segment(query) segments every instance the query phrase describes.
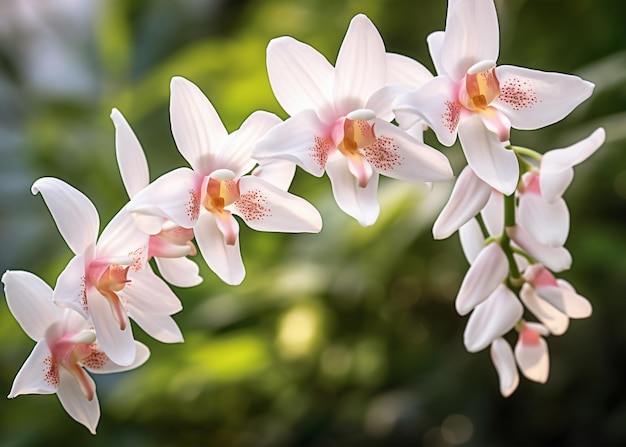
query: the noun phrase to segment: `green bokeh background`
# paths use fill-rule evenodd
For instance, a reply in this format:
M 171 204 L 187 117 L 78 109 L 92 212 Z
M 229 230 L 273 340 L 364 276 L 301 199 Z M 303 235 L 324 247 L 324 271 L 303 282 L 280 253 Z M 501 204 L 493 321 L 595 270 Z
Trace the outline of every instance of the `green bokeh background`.
M 150 361 L 135 372 L 95 377 L 103 414 L 95 437 L 66 415 L 55 396 L 26 396 L 0 401 L 0 446 L 285 446 L 626 445 L 626 325 L 620 319 L 626 312 L 626 237 L 624 231 L 626 203 L 626 30 L 621 0 L 501 0 L 497 3 L 501 33 L 500 63 L 580 75 L 596 84 L 594 95 L 563 121 L 535 132 L 513 131 L 511 142 L 541 151 L 570 145 L 602 125 L 607 131 L 607 144 L 576 170 L 576 177 L 566 196 L 573 222 L 567 246 L 575 259 L 571 270 L 561 275 L 592 301 L 595 314 L 588 320 L 572 321 L 566 335 L 549 338 L 551 369 L 549 382 L 543 386 L 523 379 L 513 397 L 502 399 L 487 350 L 473 355 L 463 349 L 462 334 L 467 319 L 454 312 L 454 298 L 467 267 L 456 236 L 433 242 L 430 229 L 449 192 L 450 184 L 438 184 L 430 191 L 422 185 L 382 180 L 380 189 L 381 215 L 375 226 L 363 228 L 336 208 L 327 178 L 317 179 L 299 170 L 291 190 L 319 207 L 325 226 L 319 235 L 258 234 L 242 226 L 241 244 L 248 275 L 240 287 L 224 286 L 198 257 L 205 281 L 199 288 L 176 289 L 185 309 L 175 316 L 186 338 L 183 345 L 163 345 L 135 329 L 136 336 L 153 350 Z M 170 77 L 185 76 L 203 89 L 231 132 L 254 110 L 265 109 L 287 118 L 272 95 L 265 69 L 265 48 L 271 38 L 288 34 L 317 48 L 333 62 L 352 15 L 363 11 L 376 23 L 389 51 L 409 55 L 432 69 L 425 42 L 427 34 L 445 27 L 445 0 L 301 0 L 14 1 L 0 2 L 0 269 L 31 270 L 52 285 L 71 256 L 41 198 L 30 195 L 30 184 L 41 176 L 57 176 L 90 196 L 105 224 L 126 200 L 115 159 L 111 107 L 119 107 L 135 130 L 148 156 L 152 179 L 185 163 L 171 138 L 168 111 Z M 14 377 L 33 346 L 1 300 L 0 305 L 0 394 L 8 394 Z M 442 149 L 429 131 L 426 140 L 447 153 L 457 173 L 463 162 L 459 146 Z

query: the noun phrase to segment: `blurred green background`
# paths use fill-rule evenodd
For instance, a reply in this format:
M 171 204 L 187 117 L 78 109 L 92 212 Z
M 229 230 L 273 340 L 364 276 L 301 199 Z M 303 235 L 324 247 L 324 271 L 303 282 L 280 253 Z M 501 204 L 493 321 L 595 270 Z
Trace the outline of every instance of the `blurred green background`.
M 258 234 L 242 226 L 241 245 L 248 274 L 241 287 L 224 286 L 197 257 L 205 280 L 201 287 L 177 290 L 185 309 L 175 316 L 187 340 L 181 345 L 161 345 L 135 328 L 136 336 L 153 350 L 148 363 L 134 372 L 95 377 L 103 414 L 95 438 L 66 415 L 55 396 L 26 396 L 0 401 L 0 446 L 285 446 L 626 445 L 626 326 L 621 316 L 626 314 L 626 202 L 626 33 L 622 0 L 497 0 L 501 34 L 500 63 L 580 75 L 596 84 L 595 94 L 564 121 L 535 132 L 513 132 L 512 142 L 542 151 L 571 144 L 604 125 L 609 139 L 602 149 L 580 167 L 566 196 L 573 219 L 568 246 L 574 258 L 572 270 L 561 274 L 594 304 L 594 314 L 589 320 L 573 321 L 566 335 L 549 338 L 551 369 L 549 382 L 542 386 L 523 379 L 513 397 L 502 399 L 487 350 L 472 355 L 463 350 L 462 333 L 467 319 L 455 314 L 453 301 L 467 266 L 456 237 L 434 242 L 429 231 L 452 185 L 437 184 L 431 192 L 423 186 L 384 180 L 380 188 L 381 216 L 373 227 L 363 228 L 336 208 L 327 178 L 318 179 L 298 170 L 292 191 L 316 204 L 325 220 L 321 235 Z M 232 132 L 254 110 L 265 109 L 286 117 L 272 95 L 265 71 L 265 47 L 271 38 L 288 34 L 317 48 L 333 62 L 352 15 L 365 12 L 379 28 L 388 50 L 413 57 L 432 69 L 425 42 L 426 35 L 445 26 L 445 0 L 301 0 L 130 0 L 0 0 L 0 269 L 31 270 L 52 285 L 71 256 L 40 197 L 30 195 L 30 184 L 40 176 L 57 176 L 72 184 L 93 199 L 105 224 L 127 199 L 116 167 L 111 107 L 118 107 L 133 126 L 148 156 L 152 179 L 184 163 L 171 138 L 168 113 L 169 81 L 174 74 L 184 76 L 202 87 Z M 0 394 L 7 395 L 14 377 L 34 345 L 13 319 L 3 299 L 0 303 Z M 457 173 L 463 161 L 457 146 L 446 150 Z M 431 132 L 425 139 L 440 149 Z

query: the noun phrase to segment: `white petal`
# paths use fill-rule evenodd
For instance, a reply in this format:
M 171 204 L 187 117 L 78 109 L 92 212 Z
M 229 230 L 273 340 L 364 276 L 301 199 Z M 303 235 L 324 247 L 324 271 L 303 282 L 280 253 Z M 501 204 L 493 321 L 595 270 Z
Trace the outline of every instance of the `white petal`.
M 491 195 L 486 205 L 481 212 L 481 216 L 490 235 L 494 236 L 498 236 L 502 234 L 504 229 L 504 199 L 502 193 L 493 189 Z
M 459 236 L 463 252 L 469 264 L 473 264 L 479 254 L 485 246 L 485 238 L 479 225 L 476 219 L 471 219 L 464 225 L 459 228 Z
M 198 223 L 194 229 L 197 244 L 203 257 L 212 271 L 226 283 L 232 285 L 237 285 L 241 283 L 245 276 L 245 270 L 241 256 L 238 236 L 234 245 L 226 245 L 222 232 L 219 229 L 215 217 L 208 211 L 202 209 L 200 215 Z
M 319 177 L 323 174 L 329 150 L 333 149 L 329 132 L 326 125 L 321 122 L 314 110 L 305 110 L 295 115 L 273 128 L 261 139 L 257 143 L 253 151 L 253 158 L 262 161 L 270 159 L 284 159 L 295 163 L 311 174 Z
M 116 128 L 115 140 L 117 160 L 122 180 L 128 195 L 131 198 L 149 183 L 149 173 L 147 161 L 143 150 L 134 132 L 122 114 L 118 110 L 114 108 L 110 116 Z
M 427 37 L 427 42 L 430 55 L 437 74 L 443 76 L 450 77 L 449 73 L 447 73 L 441 62 L 441 55 L 443 44 L 445 34 L 444 31 L 437 31 L 430 33 Z
M 124 298 L 127 303 L 129 315 L 134 319 L 135 312 L 140 312 L 150 314 L 170 315 L 178 312 L 182 309 L 182 304 L 178 298 L 165 282 L 154 273 L 148 264 L 145 269 L 139 272 L 133 272 L 129 273 L 128 278 L 130 281 L 118 294 Z
M 489 346 L 496 338 L 500 337 L 510 331 L 521 318 L 523 314 L 523 307 L 513 292 L 509 290 L 506 286 L 501 284 L 488 298 L 476 307 L 468 320 L 464 334 L 464 342 L 466 349 L 470 352 L 477 352 Z
M 85 253 L 89 247 L 94 245 L 99 232 L 99 217 L 96 209 L 91 201 L 82 193 L 70 185 L 56 178 L 48 177 L 38 179 L 32 186 L 32 194 L 41 193 L 60 232 L 71 250 L 76 254 Z
M 569 231 L 570 224 L 569 211 L 564 200 L 560 199 L 551 203 L 547 201 L 539 194 L 529 192 L 521 195 L 519 201 L 519 206 L 518 210 L 519 222 L 538 242 L 554 247 L 559 247 L 565 244 Z
M 378 90 L 372 95 L 369 98 L 363 109 L 375 111 L 376 116 L 381 119 L 388 122 L 392 121 L 395 117 L 393 110 L 393 106 L 397 97 L 405 93 L 415 90 L 407 86 L 395 85 L 388 85 Z
M 252 176 L 243 176 L 240 181 L 240 197 L 232 206 L 232 212 L 240 216 L 250 228 L 259 231 L 270 231 L 296 233 L 302 232 L 317 233 L 322 229 L 322 219 L 316 208 L 305 200 L 287 192 L 259 178 Z
M 571 268 L 572 258 L 568 250 L 563 247 L 554 247 L 539 243 L 520 225 L 517 225 L 506 229 L 508 235 L 519 247 L 525 251 L 536 261 L 542 264 L 549 269 L 555 272 L 560 272 Z
M 236 178 L 246 174 L 257 164 L 252 157 L 252 150 L 257 141 L 267 133 L 273 127 L 282 122 L 280 118 L 274 114 L 262 111 L 256 111 L 249 116 L 244 122 L 239 129 L 228 136 L 220 147 L 215 160 L 215 168 L 232 170 Z
M 136 312 L 133 316 L 133 320 L 151 337 L 163 343 L 182 343 L 184 340 L 182 333 L 176 322 L 171 316 L 167 315 L 147 314 Z
M 197 263 L 187 257 L 175 258 L 164 258 L 154 257 L 155 261 L 158 267 L 159 272 L 168 283 L 178 287 L 192 287 L 202 283 L 203 279 L 199 274 L 199 267 Z
M 203 175 L 207 175 L 214 169 L 213 164 L 215 155 L 222 141 L 227 136 L 227 132 L 219 116 L 208 99 L 196 85 L 182 77 L 175 77 L 171 79 L 170 118 L 173 137 L 180 152 L 194 170 Z
M 540 187 L 542 196 L 549 202 L 554 202 L 562 196 L 572 180 L 574 175 L 572 167 L 580 163 L 585 160 L 590 156 L 604 143 L 606 136 L 604 128 L 600 128 L 595 131 L 587 138 L 573 145 L 563 149 L 557 149 L 546 152 L 541 159 L 540 170 Z
M 397 85 L 418 88 L 434 77 L 427 68 L 417 61 L 413 59 L 403 55 L 392 53 L 386 53 L 387 69 L 387 85 Z
M 132 266 L 135 270 L 141 267 L 147 262 L 149 235 L 144 232 L 137 226 L 133 217 L 126 207 L 118 212 L 106 226 L 98 240 L 96 251 L 96 257 L 106 257 L 110 256 L 114 257 L 127 256 L 135 259 L 136 263 Z
M 148 359 L 150 355 L 149 349 L 142 343 L 135 341 L 136 349 L 136 357 L 132 364 L 125 366 L 118 365 L 113 362 L 100 350 L 93 353 L 95 359 L 93 362 L 89 357 L 82 362 L 84 367 L 89 371 L 96 374 L 104 374 L 120 372 L 131 370 L 143 365 Z
M 263 179 L 285 191 L 288 190 L 294 177 L 296 168 L 296 164 L 293 161 L 268 159 L 261 162 L 259 166 L 252 171 L 253 176 Z
M 572 286 L 567 282 L 561 279 L 557 279 L 558 288 L 554 287 L 537 287 L 537 293 L 545 300 L 551 303 L 552 305 L 571 318 L 588 318 L 592 313 L 592 307 L 590 303 L 585 297 L 578 295 Z
M 81 254 L 73 257 L 57 279 L 53 295 L 54 302 L 61 307 L 68 308 L 78 312 L 86 318 L 88 313 L 86 294 L 87 287 L 85 259 Z
M 267 67 L 269 79 L 274 95 L 282 107 L 289 115 L 293 116 L 303 110 L 308 109 L 319 111 L 324 115 L 332 110 L 332 88 L 334 72 L 334 68 L 323 55 L 310 46 L 289 37 L 280 37 L 270 41 L 267 50 Z
M 139 193 L 135 195 L 128 205 L 129 212 L 169 218 L 183 228 L 192 228 L 197 220 L 200 205 L 200 190 L 203 178 L 188 168 L 179 168 L 165 174 L 157 179 Z
M 460 80 L 471 66 L 483 60 L 497 61 L 499 51 L 499 32 L 497 15 L 493 0 L 476 0 L 469 2 L 465 0 L 449 0 L 445 32 L 441 53 L 441 61 L 447 73 L 455 80 Z
M 502 338 L 496 338 L 491 345 L 490 353 L 492 361 L 499 377 L 499 381 L 500 391 L 503 397 L 508 397 L 515 391 L 519 383 L 519 377 L 512 348 L 507 341 Z
M 349 169 L 347 161 L 344 157 L 339 157 L 327 163 L 326 169 L 331 182 L 333 194 L 337 204 L 342 211 L 359 221 L 362 226 L 369 226 L 375 223 L 378 217 L 380 210 L 377 197 L 378 187 L 378 175 L 375 171 L 370 178 L 368 185 L 364 188 L 359 187 L 356 179 Z
M 501 142 L 496 134 L 486 129 L 479 115 L 474 116 L 462 122 L 459 128 L 459 139 L 468 162 L 478 177 L 494 188 L 506 195 L 512 194 L 516 189 L 519 177 L 519 167 L 516 155 L 513 151 L 505 148 L 505 144 Z
M 365 157 L 372 167 L 381 174 L 398 179 L 419 182 L 426 182 L 446 180 L 453 177 L 452 169 L 448 160 L 444 154 L 412 137 L 408 133 L 393 125 L 380 119 L 376 119 L 374 125 L 374 131 L 377 137 L 376 141 L 364 149 Z
M 466 223 L 480 212 L 486 205 L 491 195 L 491 187 L 477 177 L 470 167 L 466 166 L 458 177 L 449 199 L 434 224 L 433 229 L 433 235 L 435 239 L 444 239 L 450 236 Z
M 52 298 L 52 289 L 41 279 L 32 273 L 24 271 L 6 271 L 2 276 L 5 295 L 9 309 L 26 334 L 35 341 L 43 339 L 46 331 L 53 323 L 60 321 L 64 311 L 54 304 Z
M 563 313 L 546 301 L 537 295 L 533 287 L 527 283 L 523 285 L 520 293 L 520 297 L 525 306 L 547 327 L 552 334 L 557 335 L 562 335 L 567 329 L 569 325 L 569 317 Z
M 335 75 L 333 88 L 334 102 L 337 113 L 341 116 L 346 115 L 353 110 L 362 108 L 370 96 L 377 90 L 386 85 L 387 72 L 385 47 L 379 32 L 369 18 L 362 14 L 358 14 L 352 19 L 339 51 L 335 67 Z
M 513 128 L 527 130 L 535 129 L 547 126 L 561 120 L 591 95 L 594 85 L 576 76 L 528 69 L 520 67 L 503 65 L 496 68 L 496 74 L 500 84 L 501 95 L 494 101 L 493 105 L 503 111 L 509 118 Z
M 524 376 L 530 380 L 541 383 L 546 383 L 549 373 L 549 360 L 548 349 L 546 341 L 540 337 L 536 345 L 528 345 L 521 342 L 521 337 L 516 345 L 515 350 L 515 356 L 518 364 Z
M 49 370 L 48 364 L 51 354 L 46 342 L 43 338 L 36 344 L 31 353 L 16 376 L 8 397 L 13 398 L 19 395 L 26 394 L 52 394 L 57 391 L 58 385 L 53 376 L 48 377 L 46 374 Z
M 96 434 L 96 429 L 100 415 L 99 401 L 96 394 L 90 402 L 82 392 L 79 385 L 73 376 L 63 368 L 59 368 L 61 378 L 60 382 L 60 386 L 57 393 L 59 399 L 63 407 L 72 418 L 89 429 L 92 434 Z M 87 374 L 86 376 L 95 389 L 95 383 Z
M 498 243 L 493 242 L 483 248 L 467 272 L 462 283 L 456 299 L 455 305 L 457 312 L 461 315 L 465 315 L 469 312 L 476 306 L 485 300 L 507 277 L 509 268 L 506 256 Z

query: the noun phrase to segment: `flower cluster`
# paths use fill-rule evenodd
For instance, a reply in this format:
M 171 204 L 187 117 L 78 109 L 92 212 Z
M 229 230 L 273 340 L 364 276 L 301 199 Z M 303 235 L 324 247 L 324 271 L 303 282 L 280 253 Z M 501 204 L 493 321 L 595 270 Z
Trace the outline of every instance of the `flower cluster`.
M 495 64 L 498 54 L 498 23 L 493 0 L 450 0 L 445 31 L 432 33 L 427 39 L 437 76 L 407 56 L 386 52 L 382 37 L 364 14 L 352 18 L 334 66 L 315 49 L 288 36 L 272 40 L 267 47 L 267 68 L 274 95 L 290 117 L 284 121 L 268 111 L 254 111 L 235 132 L 228 133 L 210 101 L 193 82 L 177 76 L 171 80 L 170 113 L 171 129 L 177 147 L 189 166 L 176 168 L 151 182 L 145 155 L 139 141 L 120 111 L 112 110 L 118 166 L 129 200 L 99 235 L 100 221 L 96 208 L 82 192 L 54 177 L 39 178 L 32 186 L 33 194 L 41 194 L 74 257 L 60 274 L 53 290 L 31 272 L 7 271 L 2 278 L 10 311 L 37 345 L 16 378 L 9 396 L 56 393 L 68 414 L 95 433 L 100 413 L 94 382 L 86 372 L 107 373 L 135 368 L 149 359 L 148 348 L 134 340 L 133 323 L 159 342 L 180 343 L 184 338 L 172 316 L 183 308 L 168 284 L 188 288 L 202 283 L 198 265 L 189 258 L 199 253 L 211 270 L 225 283 L 238 286 L 246 277 L 241 255 L 238 218 L 255 231 L 319 233 L 323 219 L 311 203 L 288 192 L 297 166 L 318 178 L 327 172 L 338 207 L 364 226 L 375 224 L 379 213 L 377 195 L 379 175 L 416 182 L 435 182 L 454 178 L 447 156 L 423 143 L 422 132 L 430 127 L 442 145 L 451 146 L 458 136 L 469 165 L 459 174 L 452 195 L 432 228 L 435 239 L 443 239 L 459 230 L 464 251 L 471 265 L 457 295 L 456 308 L 460 315 L 471 313 L 463 340 L 470 353 L 491 346 L 492 359 L 499 375 L 502 395 L 512 394 L 519 381 L 516 363 L 527 378 L 543 383 L 548 378 L 549 358 L 544 336 L 564 334 L 571 318 L 589 317 L 592 307 L 570 284 L 553 276 L 569 267 L 572 259 L 564 246 L 569 230 L 569 213 L 562 196 L 573 177 L 572 167 L 589 157 L 605 141 L 602 128 L 575 145 L 543 154 L 510 145 L 510 129 L 537 129 L 562 119 L 591 94 L 593 85 L 577 77 Z M 504 336 L 513 329 L 519 334 L 514 354 Z M 530 322 L 524 315 L 524 307 L 541 322 Z M 152 271 L 151 259 L 161 275 Z

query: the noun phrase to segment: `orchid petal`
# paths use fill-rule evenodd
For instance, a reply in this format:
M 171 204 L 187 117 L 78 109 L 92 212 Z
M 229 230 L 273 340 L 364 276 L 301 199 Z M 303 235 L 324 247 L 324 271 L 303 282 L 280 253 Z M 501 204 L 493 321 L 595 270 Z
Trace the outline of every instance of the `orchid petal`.
M 70 185 L 56 178 L 41 178 L 34 182 L 31 189 L 33 194 L 41 193 L 57 226 L 59 231 L 71 250 L 76 254 L 85 253 L 89 247 L 94 245 L 99 231 L 99 217 L 96 209 L 92 202 L 82 193 Z
M 200 189 L 203 178 L 188 168 L 179 168 L 162 175 L 139 193 L 128 203 L 128 210 L 133 213 L 146 214 L 152 216 L 166 217 L 184 228 L 193 228 L 198 218 L 198 212 L 201 207 L 200 200 Z
M 302 232 L 317 233 L 322 229 L 322 219 L 316 208 L 305 200 L 287 192 L 261 179 L 251 176 L 246 176 L 241 178 L 239 185 L 240 191 L 240 197 L 232 206 L 232 212 L 240 216 L 250 228 L 259 231 Z
M 460 80 L 472 65 L 484 60 L 496 61 L 499 53 L 499 31 L 497 15 L 493 0 L 476 0 L 469 2 L 465 0 L 449 0 L 445 31 L 441 52 L 441 62 L 447 73 L 455 80 Z
M 541 383 L 546 383 L 549 373 L 549 362 L 548 347 L 546 342 L 543 338 L 539 337 L 537 343 L 533 345 L 526 344 L 522 342 L 521 336 L 515 347 L 515 356 L 518 364 L 524 376 L 530 380 Z
M 552 203 L 548 202 L 539 194 L 529 192 L 521 195 L 519 201 L 519 223 L 540 243 L 555 247 L 564 246 L 569 232 L 570 220 L 569 211 L 564 200 L 560 199 Z
M 201 209 L 198 223 L 194 229 L 197 244 L 203 257 L 212 271 L 226 283 L 232 285 L 237 285 L 241 283 L 245 276 L 245 270 L 241 256 L 238 237 L 233 245 L 227 245 L 216 221 L 217 219 L 208 211 Z
M 557 282 L 557 287 L 551 286 L 536 286 L 536 291 L 538 295 L 568 317 L 580 319 L 589 317 L 592 313 L 592 307 L 587 299 L 577 294 L 571 285 L 565 281 L 559 279 Z
M 104 374 L 122 372 L 134 369 L 144 364 L 148 359 L 150 355 L 149 349 L 142 343 L 135 341 L 136 351 L 134 362 L 127 366 L 118 365 L 113 362 L 101 351 L 96 351 L 92 354 L 96 360 L 94 361 L 89 357 L 82 362 L 84 367 L 90 372 L 96 374 Z
M 261 163 L 251 174 L 276 186 L 285 191 L 287 191 L 289 188 L 295 175 L 296 165 L 294 162 L 285 160 L 275 159 L 276 160 L 269 159 L 261 162 Z
M 385 47 L 382 39 L 377 29 L 367 16 L 359 14 L 352 19 L 339 51 L 335 67 L 335 72 L 333 97 L 337 114 L 341 116 L 346 115 L 353 110 L 363 108 L 368 98 L 377 90 L 386 85 L 387 72 Z
M 134 319 L 135 312 L 140 312 L 150 314 L 165 314 L 169 315 L 179 312 L 182 308 L 182 304 L 178 298 L 164 281 L 155 274 L 148 265 L 144 270 L 134 273 L 131 278 L 129 275 L 130 282 L 118 293 L 127 301 L 129 316 Z
M 462 123 L 459 128 L 459 138 L 468 163 L 478 177 L 494 188 L 506 195 L 512 194 L 516 189 L 519 176 L 519 167 L 516 155 L 513 151 L 505 148 L 496 135 L 485 128 L 480 116 L 475 115 Z
M 433 235 L 435 239 L 444 239 L 450 236 L 480 212 L 486 205 L 491 195 L 491 187 L 481 180 L 476 175 L 470 167 L 466 166 L 458 177 L 449 199 L 433 225 Z
M 445 33 L 444 31 L 436 31 L 431 33 L 427 37 L 427 43 L 432 62 L 438 75 L 443 76 L 450 77 L 449 73 L 447 73 L 441 62 L 441 56 Z
M 521 318 L 523 314 L 523 307 L 513 292 L 504 285 L 500 284 L 495 290 L 486 300 L 476 306 L 473 313 L 469 317 L 464 334 L 464 345 L 469 352 L 477 352 L 489 346 L 496 338 L 500 337 L 510 331 Z
M 175 286 L 180 287 L 192 287 L 202 283 L 203 279 L 199 274 L 199 267 L 197 263 L 185 257 L 175 258 L 164 258 L 154 257 L 160 273 L 166 281 Z
M 9 309 L 26 334 L 35 341 L 43 340 L 47 328 L 55 322 L 60 320 L 64 311 L 52 302 L 52 289 L 39 277 L 29 272 L 23 271 L 6 271 L 2 276 L 5 295 Z
M 455 305 L 457 312 L 461 315 L 465 315 L 482 302 L 505 280 L 508 273 L 508 263 L 504 252 L 498 243 L 493 242 L 483 248 L 465 275 L 456 299 Z
M 409 57 L 394 53 L 386 53 L 387 71 L 387 85 L 395 85 L 418 88 L 434 77 L 431 73 L 424 65 Z
M 136 312 L 133 316 L 133 320 L 151 337 L 163 343 L 182 343 L 184 340 L 182 333 L 175 320 L 170 315 L 150 314 Z
M 421 182 L 446 180 L 453 177 L 452 169 L 446 156 L 437 150 L 413 138 L 406 132 L 391 124 L 376 118 L 374 126 L 377 137 L 375 142 L 364 148 L 365 157 L 371 166 L 381 174 L 397 179 Z
M 288 160 L 295 163 L 311 174 L 320 177 L 323 173 L 329 152 L 334 148 L 326 125 L 320 121 L 316 113 L 312 110 L 304 110 L 271 129 L 263 138 L 258 141 L 253 151 L 253 158 L 262 161 L 275 158 Z
M 52 394 L 56 392 L 59 385 L 56 375 L 56 369 L 49 375 L 45 374 L 52 368 L 56 368 L 56 365 L 50 364 L 51 354 L 45 339 L 41 339 L 35 346 L 15 378 L 8 397 L 13 398 L 19 395 L 26 394 Z
M 137 270 L 143 267 L 147 261 L 149 236 L 136 225 L 133 216 L 126 208 L 122 208 L 112 219 L 102 232 L 98 240 L 96 254 L 98 258 L 111 256 L 115 257 L 122 256 L 127 256 L 132 258 L 136 261 L 131 268 Z
M 377 220 L 380 209 L 377 196 L 378 188 L 378 175 L 375 171 L 370 178 L 369 182 L 365 188 L 359 187 L 355 178 L 350 171 L 345 157 L 339 157 L 328 162 L 326 168 L 331 182 L 333 194 L 337 204 L 342 211 L 359 221 L 362 226 L 370 226 Z
M 525 251 L 533 258 L 554 272 L 560 272 L 571 268 L 572 258 L 568 250 L 563 247 L 553 247 L 548 245 L 542 244 L 535 239 L 520 225 L 506 228 L 508 236 L 521 248 Z
M 469 264 L 473 264 L 479 254 L 485 246 L 485 238 L 481 229 L 476 219 L 472 219 L 459 228 L 459 238 L 463 252 Z
M 284 36 L 271 40 L 267 48 L 267 68 L 269 79 L 274 95 L 284 110 L 291 116 L 307 109 L 311 109 L 321 112 L 322 116 L 332 110 L 332 101 L 331 97 L 334 73 L 334 68 L 324 56 L 312 47 L 289 37 Z
M 508 397 L 515 391 L 519 383 L 519 377 L 512 348 L 507 341 L 502 338 L 496 338 L 491 345 L 490 353 L 492 361 L 499 377 L 499 381 L 500 391 L 503 397 Z
M 59 368 L 60 378 L 60 384 L 57 393 L 58 398 L 66 412 L 75 420 L 88 428 L 92 434 L 96 434 L 96 427 L 98 423 L 100 415 L 100 408 L 97 396 L 95 394 L 91 401 L 86 398 L 73 375 L 63 368 Z M 85 373 L 86 378 L 95 390 L 95 382 Z
M 562 196 L 572 180 L 574 175 L 572 167 L 582 162 L 592 155 L 605 141 L 606 135 L 604 128 L 598 128 L 588 137 L 575 144 L 563 149 L 557 149 L 546 152 L 542 157 L 540 167 L 540 187 L 542 196 L 549 202 L 553 202 L 557 200 Z
M 569 317 L 540 297 L 529 283 L 525 283 L 522 288 L 520 293 L 520 297 L 525 306 L 547 327 L 552 334 L 557 335 L 562 335 L 567 329 L 569 325 Z
M 494 236 L 503 234 L 504 225 L 504 221 L 503 217 L 504 213 L 504 199 L 502 193 L 493 189 L 491 195 L 487 203 L 480 213 L 482 217 L 489 234 Z
M 134 360 L 136 353 L 132 331 L 126 312 L 123 312 L 123 317 L 126 321 L 124 330 L 120 330 L 120 324 L 113 315 L 108 300 L 98 292 L 94 290 L 87 293 L 87 298 L 90 314 L 97 336 L 98 343 L 107 356 L 115 363 L 119 365 L 130 365 Z
M 116 156 L 123 183 L 130 199 L 149 183 L 149 173 L 147 161 L 141 145 L 132 129 L 124 117 L 115 107 L 110 116 L 116 129 L 115 139 L 116 151 Z
M 398 85 L 388 85 L 378 90 L 372 95 L 370 96 L 365 105 L 364 109 L 375 111 L 376 117 L 387 122 L 392 121 L 395 117 L 393 110 L 393 106 L 397 97 L 404 93 L 412 91 L 410 87 Z
M 520 67 L 503 65 L 496 67 L 496 74 L 500 84 L 501 95 L 491 104 L 506 113 L 514 129 L 531 130 L 547 126 L 561 120 L 591 95 L 594 85 L 576 76 L 535 70 Z
M 61 307 L 71 309 L 79 313 L 84 317 L 88 317 L 88 305 L 86 295 L 87 286 L 85 264 L 85 259 L 82 255 L 78 255 L 72 258 L 57 279 L 53 295 L 54 302 Z
M 173 77 L 171 81 L 170 116 L 172 133 L 179 151 L 193 169 L 201 175 L 207 175 L 215 168 L 213 165 L 216 153 L 221 143 L 226 137 L 228 133 L 215 109 L 208 99 L 196 85 L 182 77 Z

